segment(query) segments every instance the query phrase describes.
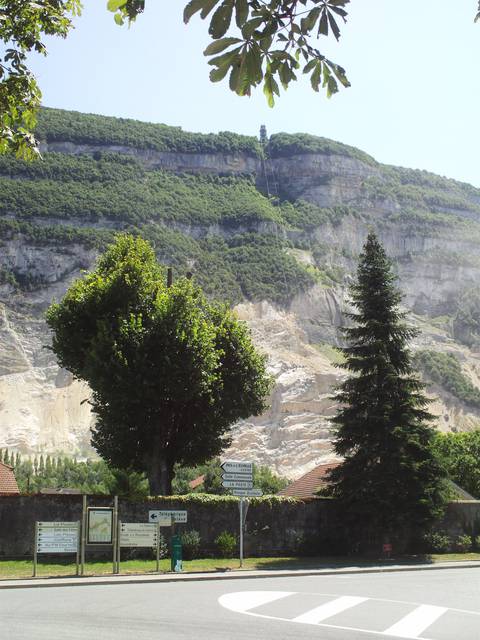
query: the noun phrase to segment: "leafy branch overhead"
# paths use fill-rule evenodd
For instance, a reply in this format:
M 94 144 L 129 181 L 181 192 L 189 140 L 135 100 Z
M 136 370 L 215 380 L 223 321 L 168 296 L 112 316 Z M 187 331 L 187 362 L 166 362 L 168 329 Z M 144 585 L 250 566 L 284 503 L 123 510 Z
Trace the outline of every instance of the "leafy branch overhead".
M 210 18 L 209 33 L 212 40 L 204 52 L 213 68 L 210 73 L 210 81 L 217 82 L 228 77 L 230 89 L 240 96 L 250 95 L 253 88 L 261 85 L 270 107 L 274 105 L 274 95 L 280 96 L 280 85 L 286 90 L 291 82 L 297 80 L 298 74 L 308 74 L 312 88 L 318 92 L 322 86 L 329 97 L 339 91 L 339 85 L 350 86 L 343 68 L 322 54 L 314 45 L 319 37 L 333 35 L 337 41 L 340 37 L 340 24 L 347 19 L 346 7 L 351 0 L 190 0 L 184 10 L 184 22 L 188 23 L 194 15 L 199 14 L 201 19 Z M 135 6 L 142 11 L 145 3 L 133 0 L 111 0 L 108 4 L 109 9 L 116 12 L 115 17 L 118 23 L 136 16 Z
M 36 123 L 36 114 L 41 98 L 41 92 L 35 78 L 27 66 L 27 56 L 30 51 L 46 55 L 47 51 L 42 39 L 44 35 L 66 37 L 72 25 L 70 18 L 81 13 L 81 0 L 1 0 L 0 5 L 0 42 L 5 43 L 5 49 L 0 52 L 0 154 L 13 151 L 20 157 L 31 159 L 39 152 L 32 132 Z
M 351 0 L 190 0 L 184 9 L 184 20 L 187 24 L 194 15 L 209 20 L 209 33 L 211 41 L 204 51 L 212 67 L 210 78 L 214 83 L 228 78 L 230 89 L 240 96 L 251 94 L 252 89 L 262 86 L 269 105 L 273 107 L 275 96 L 280 96 L 280 87 L 286 88 L 301 75 L 307 75 L 314 91 L 325 90 L 328 97 L 339 91 L 340 86 L 349 87 L 349 82 L 343 68 L 325 56 L 317 47 L 318 38 L 333 36 L 337 41 L 340 37 L 340 28 L 347 18 L 346 8 Z M 72 18 L 81 14 L 82 0 L 0 0 L 0 41 L 4 46 L 0 53 L 0 154 L 12 152 L 19 157 L 30 159 L 38 155 L 38 147 L 33 133 L 41 100 L 41 91 L 27 64 L 27 56 L 30 52 L 47 53 L 43 39 L 46 34 L 66 37 L 73 25 Z M 103 0 L 118 25 L 131 24 L 146 8 L 146 0 Z M 480 20 L 480 3 L 475 20 Z

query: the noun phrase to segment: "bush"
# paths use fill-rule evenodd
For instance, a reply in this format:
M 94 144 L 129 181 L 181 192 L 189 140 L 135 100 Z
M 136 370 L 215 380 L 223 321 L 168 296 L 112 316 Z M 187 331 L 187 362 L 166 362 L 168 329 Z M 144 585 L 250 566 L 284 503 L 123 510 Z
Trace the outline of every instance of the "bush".
M 423 536 L 423 540 L 426 552 L 433 553 L 446 553 L 450 550 L 451 546 L 451 539 L 446 533 L 442 532 L 434 531 L 430 531 Z
M 198 557 L 199 547 L 200 549 L 201 538 L 199 532 L 195 530 L 190 530 L 182 533 L 181 536 L 183 559 L 188 560 L 192 560 Z
M 452 547 L 453 551 L 459 553 L 465 553 L 471 550 L 472 546 L 472 540 L 470 536 L 463 534 L 465 535 L 459 535 L 454 539 Z
M 237 545 L 237 540 L 235 535 L 227 531 L 223 531 L 215 540 L 215 543 L 218 549 L 219 557 L 226 558 L 230 558 L 234 557 L 236 551 Z

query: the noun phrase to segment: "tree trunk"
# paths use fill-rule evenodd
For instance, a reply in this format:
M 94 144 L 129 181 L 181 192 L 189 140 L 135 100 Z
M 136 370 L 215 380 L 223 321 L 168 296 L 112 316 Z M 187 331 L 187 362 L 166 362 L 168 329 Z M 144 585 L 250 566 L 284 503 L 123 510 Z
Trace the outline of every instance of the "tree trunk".
M 166 457 L 154 452 L 148 458 L 146 471 L 149 483 L 150 495 L 154 496 L 161 495 L 171 495 L 172 491 L 172 483 L 173 467 L 168 462 Z

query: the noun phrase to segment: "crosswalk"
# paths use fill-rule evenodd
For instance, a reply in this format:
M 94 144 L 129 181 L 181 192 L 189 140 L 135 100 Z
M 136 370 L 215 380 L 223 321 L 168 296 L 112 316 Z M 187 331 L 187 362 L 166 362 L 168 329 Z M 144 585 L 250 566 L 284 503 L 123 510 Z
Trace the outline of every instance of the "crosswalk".
M 225 594 L 219 598 L 219 604 L 225 608 L 238 613 L 287 622 L 322 626 L 337 629 L 366 632 L 384 637 L 426 640 L 480 640 L 480 612 L 465 611 L 427 604 L 378 599 L 351 595 L 315 594 L 304 594 L 297 592 L 275 591 L 244 591 Z

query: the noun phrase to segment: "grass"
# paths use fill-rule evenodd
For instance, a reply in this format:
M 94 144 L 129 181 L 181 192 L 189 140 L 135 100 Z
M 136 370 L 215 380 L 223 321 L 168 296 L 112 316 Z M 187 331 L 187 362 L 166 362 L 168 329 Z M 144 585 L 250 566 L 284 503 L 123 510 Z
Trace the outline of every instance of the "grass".
M 283 570 L 288 569 L 295 570 L 337 568 L 356 566 L 365 567 L 388 563 L 401 564 L 429 563 L 480 560 L 480 553 L 463 553 L 435 554 L 427 557 L 411 556 L 389 560 L 374 560 L 361 557 L 312 557 L 248 558 L 244 560 L 243 570 Z M 199 559 L 183 562 L 184 572 L 198 572 L 239 570 L 239 559 Z M 0 560 L 0 580 L 28 578 L 32 576 L 33 562 L 24 558 L 23 560 Z M 37 577 L 62 577 L 75 575 L 75 564 L 69 560 L 53 562 L 41 561 L 37 566 Z M 121 561 L 120 573 L 124 575 L 135 574 L 154 573 L 156 569 L 155 560 L 136 560 Z M 85 564 L 85 576 L 97 576 L 112 574 L 112 561 L 90 561 Z M 170 571 L 170 559 L 161 559 L 160 564 L 160 572 Z

